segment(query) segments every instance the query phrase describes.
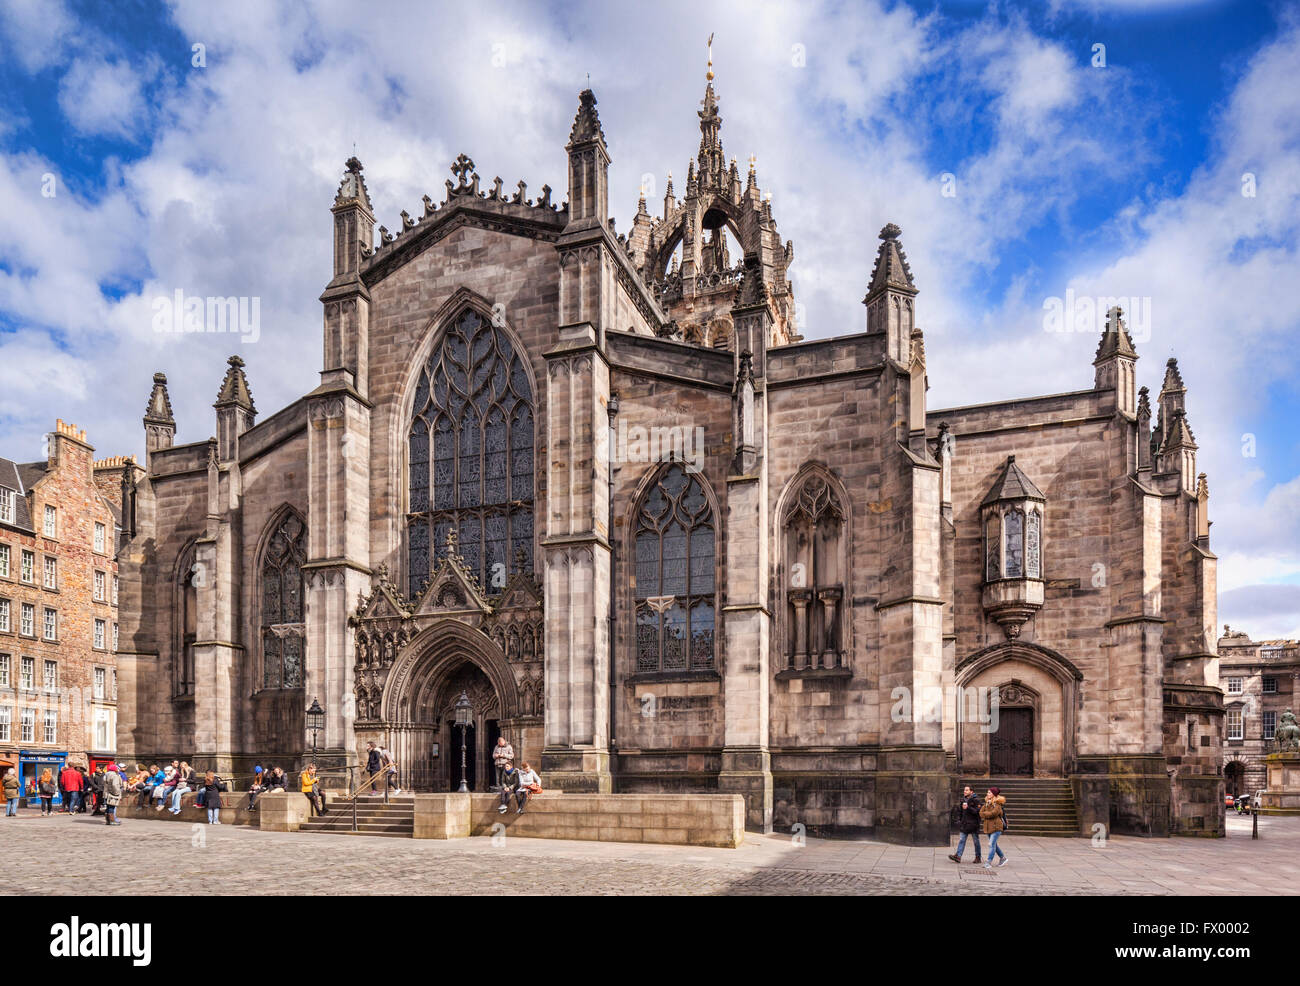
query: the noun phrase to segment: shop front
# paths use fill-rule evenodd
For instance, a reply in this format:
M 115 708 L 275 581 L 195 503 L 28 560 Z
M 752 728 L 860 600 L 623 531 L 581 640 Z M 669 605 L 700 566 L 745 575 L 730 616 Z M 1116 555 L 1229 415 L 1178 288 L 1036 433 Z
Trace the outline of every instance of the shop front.
M 57 790 L 58 777 L 65 765 L 68 757 L 67 752 L 39 751 L 21 750 L 19 756 L 19 777 L 22 803 L 29 807 L 40 807 L 40 798 L 37 788 L 37 783 L 41 775 L 48 769 L 56 785 L 56 790 L 53 802 L 54 806 L 62 806 L 61 794 Z

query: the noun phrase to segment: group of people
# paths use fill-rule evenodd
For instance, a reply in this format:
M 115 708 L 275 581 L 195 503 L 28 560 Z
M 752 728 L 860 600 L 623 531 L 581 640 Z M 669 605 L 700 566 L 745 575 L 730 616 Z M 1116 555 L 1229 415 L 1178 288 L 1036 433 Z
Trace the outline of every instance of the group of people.
M 514 765 L 514 749 L 502 736 L 493 751 L 493 759 L 496 770 L 496 779 L 500 792 L 499 813 L 504 814 L 508 811 L 511 795 L 515 798 L 517 806 L 516 814 L 524 813 L 529 797 L 541 793 L 540 778 L 527 761 L 522 761 L 517 769 Z
M 974 853 L 974 863 L 988 869 L 993 868 L 995 856 L 999 867 L 1007 864 L 1007 857 L 998 843 L 1000 836 L 1009 828 L 1005 809 L 1006 797 L 1002 795 L 998 787 L 990 787 L 982 800 L 978 797 L 970 785 L 965 785 L 960 802 L 954 808 L 960 835 L 955 853 L 950 854 L 948 858 L 955 862 L 960 863 L 968 838 L 973 835 Z M 980 836 L 981 830 L 990 840 L 986 859 L 982 862 Z
M 94 816 L 104 816 L 108 825 L 120 824 L 116 817 L 116 809 L 123 791 L 124 775 L 116 763 L 100 764 L 92 773 L 82 765 L 65 765 L 56 778 L 51 767 L 47 767 L 37 777 L 34 788 L 41 805 L 41 817 L 49 817 L 55 815 L 54 798 L 59 795 L 61 803 L 60 812 L 70 814 L 90 812 Z M 6 817 L 17 817 L 20 795 L 20 781 L 13 767 L 5 770 L 0 782 L 2 786 Z

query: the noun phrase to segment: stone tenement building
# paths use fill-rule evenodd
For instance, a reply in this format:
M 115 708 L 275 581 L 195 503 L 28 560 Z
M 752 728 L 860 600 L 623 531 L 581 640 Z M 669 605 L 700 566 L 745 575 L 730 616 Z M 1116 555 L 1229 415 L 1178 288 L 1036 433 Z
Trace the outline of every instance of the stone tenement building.
M 1288 640 L 1252 641 L 1248 634 L 1226 627 L 1218 642 L 1221 682 L 1225 693 L 1224 774 L 1227 794 L 1250 795 L 1266 787 L 1265 757 L 1276 750 L 1274 735 L 1282 714 L 1288 709 L 1300 713 L 1300 641 Z
M 114 755 L 116 736 L 116 679 L 114 650 L 118 634 L 118 568 L 115 559 L 123 474 L 134 464 L 123 456 L 96 462 L 84 431 L 60 420 L 49 436 L 46 460 L 23 463 L 0 457 L 0 758 L 18 767 L 25 794 L 45 765 L 57 772 L 66 759 L 84 764 Z
M 145 419 L 148 467 L 129 494 L 120 744 L 128 759 L 186 754 L 198 764 L 247 773 L 254 761 L 296 764 L 310 747 L 303 706 L 318 697 L 328 716 L 321 744 L 327 763 L 356 763 L 367 739 L 390 743 L 411 787 L 449 790 L 461 780 L 455 705 L 463 693 L 471 704 L 467 781 L 482 789 L 498 735 L 563 790 L 740 792 L 754 829 L 793 825 L 926 845 L 946 841 L 951 784 L 962 774 L 1070 779 L 1081 831 L 1222 833 L 1221 700 L 1214 647 L 1215 559 L 1208 546 L 1207 501 L 1176 364 L 1170 361 L 1155 407 L 1137 383 L 1137 355 L 1116 311 L 1100 343 L 1089 388 L 1070 393 L 939 411 L 927 408 L 926 353 L 914 313 L 917 293 L 896 225 L 884 226 L 874 264 L 864 255 L 865 309 L 858 332 L 806 342 L 797 332 L 791 260 L 751 160 L 747 175 L 723 155 L 719 104 L 710 80 L 699 113 L 701 143 L 677 195 L 671 182 L 654 217 L 643 196 L 625 234 L 609 218 L 608 148 L 591 91 L 583 91 L 567 143 L 568 201 L 482 178 L 463 154 L 440 196 L 378 231 L 360 161 L 349 159 L 333 204 L 333 272 L 324 292 L 321 385 L 259 421 L 242 361 L 232 357 L 215 404 L 215 438 L 178 445 L 164 377 L 157 376 Z M 994 733 L 896 709 L 945 688 L 997 689 L 1003 725 Z

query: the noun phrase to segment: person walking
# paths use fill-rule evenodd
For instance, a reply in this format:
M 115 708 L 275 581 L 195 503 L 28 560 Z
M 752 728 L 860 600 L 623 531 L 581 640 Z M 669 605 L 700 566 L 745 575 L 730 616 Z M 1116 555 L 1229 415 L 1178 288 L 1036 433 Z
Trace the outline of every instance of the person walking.
M 6 804 L 5 817 L 16 817 L 18 813 L 19 783 L 14 767 L 6 770 L 3 777 L 3 796 Z
M 381 764 L 385 774 L 385 788 L 394 788 L 394 793 L 402 793 L 398 780 L 398 767 L 395 759 L 390 749 L 385 746 L 380 746 Z
M 1000 868 L 1007 863 L 1007 857 L 998 844 L 999 837 L 1005 829 L 1005 808 L 1006 798 L 1000 794 L 1000 789 L 992 786 L 987 792 L 984 803 L 979 810 L 980 817 L 983 821 L 983 831 L 991 837 L 987 857 L 984 865 L 984 869 L 991 869 L 995 855 L 999 860 L 997 864 Z
M 503 735 L 498 740 L 497 744 L 493 751 L 493 759 L 496 770 L 496 785 L 504 791 L 504 775 L 507 768 L 513 766 L 514 754 L 513 748 Z
M 59 786 L 63 793 L 62 812 L 71 814 L 76 813 L 79 807 L 82 788 L 82 774 L 71 764 L 67 764 L 60 773 L 59 780 Z
M 948 858 L 955 862 L 960 863 L 968 837 L 973 836 L 974 854 L 974 863 L 978 865 L 981 861 L 981 845 L 980 838 L 981 822 L 980 813 L 981 803 L 970 785 L 966 785 L 963 790 L 961 799 L 956 808 L 960 835 L 955 853 L 950 854 Z
M 372 793 L 378 794 L 380 778 L 382 773 L 382 755 L 377 745 L 372 741 L 367 742 L 367 751 L 366 772 Z
M 222 804 L 221 793 L 226 790 L 226 784 L 211 771 L 207 771 L 204 777 L 202 788 L 204 803 L 207 813 L 208 824 L 217 825 L 221 824 L 219 816 Z
M 115 764 L 110 764 L 103 777 L 103 800 L 106 825 L 120 825 L 121 823 L 116 817 L 117 807 L 123 795 L 124 787 L 121 774 L 117 770 Z
M 58 789 L 51 769 L 47 767 L 39 777 L 37 788 L 41 803 L 41 811 L 42 817 L 49 817 L 54 813 L 52 801 Z
M 93 806 L 92 817 L 97 817 L 101 815 L 103 810 L 103 783 L 105 772 L 105 767 L 102 763 L 89 777 L 87 783 L 87 795 Z

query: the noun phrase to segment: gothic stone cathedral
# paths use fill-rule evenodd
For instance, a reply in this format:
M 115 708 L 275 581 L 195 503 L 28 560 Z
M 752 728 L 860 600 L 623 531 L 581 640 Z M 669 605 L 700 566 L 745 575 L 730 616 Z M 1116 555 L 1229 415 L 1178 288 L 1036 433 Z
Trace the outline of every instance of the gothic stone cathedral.
M 355 763 L 370 738 L 389 744 L 414 789 L 449 790 L 460 782 L 460 737 L 452 711 L 463 692 L 472 703 L 467 776 L 476 789 L 488 785 L 491 744 L 504 735 L 554 789 L 611 792 L 738 792 L 752 828 L 864 834 L 910 844 L 945 843 L 953 786 L 963 777 L 1028 776 L 1069 780 L 1081 832 L 1222 834 L 1221 693 L 1217 688 L 1215 562 L 1182 381 L 1171 359 L 1154 409 L 1136 379 L 1136 349 L 1116 310 L 1101 337 L 1089 390 L 937 411 L 927 410 L 926 352 L 913 314 L 917 293 L 895 225 L 882 229 L 859 332 L 805 342 L 795 327 L 790 242 L 783 243 L 751 162 L 747 177 L 723 156 L 718 103 L 710 80 L 699 113 L 701 141 L 678 198 L 669 180 L 659 217 L 642 200 L 626 234 L 609 218 L 608 153 L 592 92 L 583 92 L 568 141 L 568 202 L 482 180 L 462 154 L 440 201 L 378 233 L 360 161 L 349 159 L 333 205 L 333 277 L 323 291 L 323 365 L 318 388 L 259 422 L 242 361 L 232 356 L 217 398 L 215 438 L 178 445 L 164 375 L 157 374 L 146 413 L 147 467 L 125 473 L 118 751 L 127 762 L 175 756 L 244 777 L 255 762 L 297 766 L 312 750 L 303 707 L 317 697 L 328 713 L 319 744 L 325 764 Z M 1000 698 L 999 729 L 927 713 L 933 697 L 962 688 Z

